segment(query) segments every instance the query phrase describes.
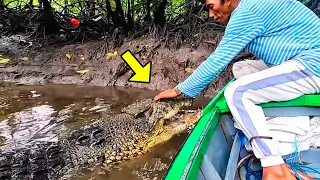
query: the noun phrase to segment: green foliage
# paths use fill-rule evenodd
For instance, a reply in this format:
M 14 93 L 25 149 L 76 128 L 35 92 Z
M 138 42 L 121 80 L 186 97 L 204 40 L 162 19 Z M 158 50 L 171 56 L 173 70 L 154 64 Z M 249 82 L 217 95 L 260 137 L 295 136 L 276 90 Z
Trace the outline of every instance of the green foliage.
M 5 0 L 3 1 L 6 6 L 7 4 L 9 8 L 15 8 L 26 5 L 28 2 L 27 0 Z
M 86 1 L 94 2 L 96 3 L 95 12 L 97 14 L 102 14 L 106 13 L 106 0 L 51 0 L 51 5 L 54 10 L 60 12 L 68 12 L 68 14 L 76 16 L 80 15 L 86 7 Z M 170 14 L 172 19 L 173 18 L 180 14 L 186 13 L 184 6 L 185 0 L 168 0 L 168 4 L 166 10 L 166 14 Z M 134 20 L 143 19 L 146 12 L 146 4 L 147 0 L 130 0 L 135 3 L 130 5 L 134 15 Z M 29 0 L 4 0 L 4 5 L 8 5 L 8 8 L 17 8 L 25 6 L 29 3 Z M 122 6 L 123 11 L 126 12 L 127 8 L 127 0 L 121 0 Z M 115 0 L 109 0 L 112 10 L 116 8 Z M 151 0 L 150 8 L 156 8 L 153 6 L 161 1 L 158 1 Z M 33 0 L 33 6 L 39 6 L 39 0 Z M 188 1 L 191 2 L 191 0 Z
M 171 17 L 174 18 L 180 14 L 183 14 L 185 12 L 184 3 L 186 1 L 182 0 L 173 0 L 169 3 L 171 4 L 167 7 L 167 14 L 172 15 Z

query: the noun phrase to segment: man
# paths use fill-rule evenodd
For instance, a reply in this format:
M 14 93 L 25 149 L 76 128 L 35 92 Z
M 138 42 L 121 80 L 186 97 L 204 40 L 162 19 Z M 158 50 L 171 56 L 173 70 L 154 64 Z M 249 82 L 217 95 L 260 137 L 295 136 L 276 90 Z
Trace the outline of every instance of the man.
M 225 95 L 229 107 L 238 127 L 242 130 L 248 139 L 252 139 L 252 146 L 255 156 L 260 159 L 263 170 L 263 180 L 292 180 L 296 178 L 290 167 L 283 160 L 278 151 L 279 142 L 273 139 L 260 137 L 271 137 L 263 111 L 257 104 L 273 101 L 287 101 L 306 94 L 320 93 L 320 19 L 309 9 L 297 0 L 206 0 L 206 5 L 209 10 L 210 17 L 217 21 L 226 25 L 225 35 L 214 53 L 204 62 L 183 82 L 176 87 L 159 93 L 154 99 L 173 98 L 182 93 L 194 98 L 212 81 L 216 78 L 219 74 L 242 49 L 246 49 L 260 59 L 259 68 L 255 71 L 247 73 L 237 73 L 235 64 L 233 69 L 237 79 L 226 88 Z M 300 171 L 299 175 L 305 179 L 312 179 Z

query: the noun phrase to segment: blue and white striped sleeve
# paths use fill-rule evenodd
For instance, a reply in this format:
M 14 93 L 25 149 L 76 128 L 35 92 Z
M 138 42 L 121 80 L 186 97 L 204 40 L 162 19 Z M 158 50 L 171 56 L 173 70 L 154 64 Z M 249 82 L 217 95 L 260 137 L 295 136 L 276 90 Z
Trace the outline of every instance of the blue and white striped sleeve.
M 244 49 L 249 42 L 261 34 L 262 34 L 265 29 L 261 19 L 256 15 L 252 12 L 248 10 L 243 10 L 237 9 L 232 15 L 226 28 L 225 34 L 223 38 L 220 42 L 214 53 L 209 56 L 206 61 L 205 61 L 183 82 L 178 84 L 178 89 L 184 94 L 190 96 L 194 98 L 199 95 L 204 88 L 220 74 L 220 73 L 232 60 L 242 49 Z

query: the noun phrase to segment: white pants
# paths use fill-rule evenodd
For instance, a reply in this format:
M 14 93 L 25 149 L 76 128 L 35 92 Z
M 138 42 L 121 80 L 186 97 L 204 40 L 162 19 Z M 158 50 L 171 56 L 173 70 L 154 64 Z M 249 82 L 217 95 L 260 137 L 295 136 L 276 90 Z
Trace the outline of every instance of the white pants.
M 256 105 L 257 104 L 273 101 L 285 101 L 294 99 L 305 94 L 312 94 L 320 92 L 320 78 L 316 77 L 301 64 L 299 62 L 291 60 L 277 66 L 269 68 L 262 61 L 252 60 L 236 62 L 233 67 L 233 72 L 236 78 L 237 79 L 227 87 L 224 94 L 228 105 L 236 123 L 246 136 L 248 140 L 257 136 L 264 136 L 271 137 L 267 122 L 262 108 Z M 256 138 L 252 140 L 252 147 L 255 156 L 260 159 L 262 167 L 278 165 L 284 163 L 284 161 L 279 152 L 279 142 L 273 139 Z

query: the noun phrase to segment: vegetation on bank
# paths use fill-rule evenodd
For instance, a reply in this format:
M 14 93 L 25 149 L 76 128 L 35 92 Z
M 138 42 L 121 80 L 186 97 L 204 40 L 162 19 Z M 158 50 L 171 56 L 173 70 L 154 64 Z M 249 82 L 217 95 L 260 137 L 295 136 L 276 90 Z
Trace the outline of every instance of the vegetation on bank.
M 28 37 L 41 43 L 48 42 L 54 43 L 61 42 L 73 43 L 76 42 L 85 42 L 91 40 L 104 39 L 115 47 L 121 46 L 126 39 L 140 37 L 146 34 L 152 35 L 161 39 L 166 45 L 170 43 L 177 49 L 183 42 L 189 44 L 195 47 L 202 41 L 207 41 L 219 31 L 223 31 L 224 26 L 212 21 L 208 16 L 208 12 L 202 0 L 160 0 L 156 1 L 150 0 L 0 0 L 0 34 L 7 36 L 13 34 L 26 34 Z M 299 0 L 319 15 L 319 5 L 320 0 Z M 216 42 L 207 42 L 216 44 Z M 73 23 L 71 21 L 80 23 Z
M 205 34 L 215 34 L 214 31 L 221 31 L 225 27 L 212 21 L 208 17 L 207 10 L 203 3 L 196 0 L 161 0 L 157 1 L 147 0 L 0 0 L 0 30 L 2 35 L 7 35 L 21 33 L 25 33 L 31 38 L 43 42 L 52 41 L 56 42 L 61 41 L 70 43 L 101 39 L 106 39 L 115 46 L 121 46 L 125 38 L 135 38 L 146 34 L 150 34 L 163 39 L 164 43 L 173 43 L 177 48 L 183 42 L 196 46 L 203 39 Z M 71 19 L 80 21 L 79 26 L 71 25 Z

